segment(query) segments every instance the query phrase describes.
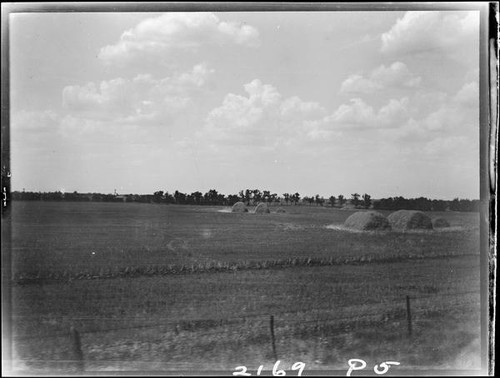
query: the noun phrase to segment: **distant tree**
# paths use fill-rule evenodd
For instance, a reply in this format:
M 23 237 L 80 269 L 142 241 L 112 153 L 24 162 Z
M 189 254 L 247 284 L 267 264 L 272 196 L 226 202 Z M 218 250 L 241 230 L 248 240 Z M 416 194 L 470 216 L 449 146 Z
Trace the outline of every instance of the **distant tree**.
M 346 201 L 345 197 L 342 194 L 338 196 L 338 201 L 340 206 L 343 206 L 344 205 Z
M 277 194 L 278 193 L 271 193 L 270 196 L 270 201 L 273 203 L 279 203 L 280 200 Z
M 284 193 L 283 196 L 286 204 L 288 205 L 288 203 L 290 199 L 290 194 L 288 193 Z
M 357 193 L 353 193 L 355 194 L 351 194 L 351 196 L 352 202 L 355 207 L 359 207 L 358 206 L 360 202 L 359 197 L 360 199 L 360 195 Z
M 330 204 L 333 208 L 335 205 L 336 201 L 336 197 L 334 196 L 330 196 L 329 199 Z
M 254 189 L 253 192 L 253 201 L 255 204 L 259 203 L 262 199 L 262 194 L 260 190 L 258 189 Z
M 300 201 L 300 197 L 301 198 L 299 193 L 298 192 L 294 193 L 291 197 L 291 198 L 295 205 L 298 205 L 296 204 Z
M 227 204 L 227 200 L 225 195 L 221 193 L 219 193 L 216 198 L 216 204 L 219 205 L 225 205 Z
M 431 211 L 432 209 L 432 201 L 431 201 L 427 198 L 423 197 L 420 197 L 412 200 L 412 208 L 416 210 L 425 211 Z
M 220 199 L 219 194 L 216 189 L 210 189 L 209 191 L 204 194 L 204 202 L 211 205 L 215 205 L 219 204 Z
M 66 193 L 64 197 L 64 200 L 67 201 L 79 201 L 81 200 L 80 196 L 77 191 L 72 192 L 74 193 Z
M 162 201 L 164 192 L 161 190 L 160 190 L 153 193 L 153 202 L 157 203 L 161 203 Z
M 166 190 L 164 194 L 165 200 L 165 202 L 170 204 L 175 203 L 175 199 L 174 196 L 167 191 Z M 137 198 L 137 195 L 136 196 Z
M 319 196 L 319 194 L 315 195 L 315 196 L 314 200 L 317 206 L 323 206 L 324 201 L 325 202 L 324 198 Z
M 441 200 L 432 200 L 431 203 L 432 201 L 431 207 L 432 205 L 432 211 L 446 211 L 448 207 L 448 205 L 447 201 Z
M 186 194 L 184 193 L 179 192 L 177 189 L 174 193 L 174 198 L 176 203 L 179 204 L 185 204 L 186 200 Z
M 460 205 L 461 200 L 459 198 L 455 198 L 451 201 L 450 206 L 450 210 L 453 211 L 460 211 L 461 207 L 461 203 Z
M 250 189 L 246 189 L 244 195 L 244 199 L 246 202 L 247 206 L 251 205 L 250 204 L 250 200 L 252 197 L 252 191 Z
M 239 195 L 233 194 L 231 194 L 227 196 L 227 201 L 229 206 L 231 206 L 233 205 L 240 200 L 241 197 Z
M 271 195 L 269 190 L 263 190 L 262 193 L 262 199 L 263 201 L 268 203 L 271 202 Z
M 193 199 L 195 204 L 200 205 L 202 204 L 203 200 L 203 193 L 199 192 L 201 191 L 196 191 L 191 194 L 191 195 Z
M 362 197 L 363 201 L 362 202 L 363 207 L 366 209 L 370 208 L 371 204 L 371 196 L 365 193 Z

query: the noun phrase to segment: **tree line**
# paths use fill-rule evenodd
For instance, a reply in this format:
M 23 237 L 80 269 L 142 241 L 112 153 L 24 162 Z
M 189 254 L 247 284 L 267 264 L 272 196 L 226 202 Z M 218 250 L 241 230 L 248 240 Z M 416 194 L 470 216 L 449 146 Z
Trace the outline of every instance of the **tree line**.
M 430 199 L 423 197 L 408 199 L 401 196 L 372 200 L 371 196 L 366 193 L 362 195 L 354 193 L 348 198 L 341 194 L 337 196 L 323 197 L 318 194 L 311 196 L 301 196 L 298 192 L 292 193 L 283 193 L 281 196 L 268 190 L 250 189 L 241 190 L 238 194 L 232 194 L 226 195 L 214 189 L 211 189 L 205 193 L 198 191 L 190 193 L 184 193 L 177 190 L 171 193 L 167 191 L 159 190 L 151 194 L 129 194 L 125 195 L 94 193 L 80 193 L 76 191 L 68 193 L 59 191 L 53 192 L 37 192 L 15 191 L 11 193 L 12 200 L 35 201 L 60 201 L 83 202 L 129 202 L 167 204 L 232 206 L 237 202 L 243 202 L 248 206 L 263 202 L 273 205 L 294 205 L 325 206 L 339 208 L 348 207 L 358 209 L 392 210 L 398 210 L 402 209 L 428 211 L 479 211 L 479 200 L 472 200 L 455 198 L 451 201 Z
M 375 202 L 373 208 L 377 210 L 399 210 L 401 209 L 427 211 L 450 211 L 473 212 L 478 212 L 480 209 L 480 201 L 476 200 L 462 199 L 456 198 L 451 201 L 447 200 L 442 200 L 430 199 L 423 197 L 408 199 L 401 197 L 393 197 L 380 199 Z

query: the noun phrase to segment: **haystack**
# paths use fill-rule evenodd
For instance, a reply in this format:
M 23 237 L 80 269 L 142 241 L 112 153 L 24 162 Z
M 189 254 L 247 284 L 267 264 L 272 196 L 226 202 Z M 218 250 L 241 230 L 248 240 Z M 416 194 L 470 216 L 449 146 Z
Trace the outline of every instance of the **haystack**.
M 232 207 L 232 212 L 242 213 L 244 212 L 248 212 L 248 210 L 243 202 L 236 202 Z
M 268 205 L 265 203 L 259 203 L 256 208 L 255 211 L 255 213 L 260 214 L 270 213 L 270 211 Z
M 445 228 L 450 227 L 450 226 L 449 222 L 445 219 L 440 217 L 441 218 L 436 218 L 432 220 L 432 224 L 434 228 Z
M 401 230 L 422 229 L 433 229 L 432 221 L 427 215 L 420 211 L 414 210 L 400 210 L 390 214 L 387 218 L 389 222 L 393 229 Z
M 285 209 L 284 209 L 280 207 L 276 209 L 276 213 L 286 213 Z
M 360 211 L 355 213 L 348 217 L 344 223 L 344 226 L 348 228 L 367 231 L 368 230 L 389 230 L 391 227 L 386 217 L 380 213 L 375 211 Z

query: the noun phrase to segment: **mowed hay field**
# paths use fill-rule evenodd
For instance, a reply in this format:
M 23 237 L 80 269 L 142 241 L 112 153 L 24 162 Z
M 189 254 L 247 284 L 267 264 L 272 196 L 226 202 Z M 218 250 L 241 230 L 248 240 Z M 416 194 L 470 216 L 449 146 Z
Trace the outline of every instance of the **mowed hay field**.
M 285 206 L 286 213 L 261 214 L 229 212 L 231 208 L 117 203 L 14 202 L 12 207 L 13 313 L 12 325 L 15 368 L 36 371 L 68 371 L 75 368 L 73 342 L 68 335 L 71 325 L 79 331 L 85 369 L 89 371 L 110 370 L 197 370 L 220 369 L 230 372 L 242 364 L 255 371 L 261 365 L 270 370 L 274 362 L 269 329 L 270 315 L 274 316 L 277 355 L 286 370 L 296 361 L 304 362 L 307 369 L 347 369 L 347 359 L 362 358 L 371 366 L 386 360 L 399 361 L 404 369 L 476 369 L 480 367 L 479 248 L 479 215 L 475 213 L 430 213 L 431 217 L 444 217 L 450 224 L 450 229 L 420 232 L 351 232 L 340 227 L 353 212 L 314 206 Z M 412 336 L 407 333 L 406 296 L 410 296 L 412 312 Z

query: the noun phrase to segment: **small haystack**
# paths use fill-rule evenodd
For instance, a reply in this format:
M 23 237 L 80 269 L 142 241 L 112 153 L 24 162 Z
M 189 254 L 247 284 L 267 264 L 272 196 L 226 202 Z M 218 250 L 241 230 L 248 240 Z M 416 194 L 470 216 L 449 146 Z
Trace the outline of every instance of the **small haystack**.
M 360 211 L 355 213 L 348 217 L 344 223 L 344 226 L 347 228 L 366 231 L 373 230 L 387 230 L 392 229 L 386 217 L 380 213 L 375 211 Z
M 238 213 L 248 212 L 248 210 L 243 202 L 237 202 L 232 206 L 232 210 L 230 211 Z
M 285 209 L 281 208 L 282 207 L 278 207 L 276 210 L 276 213 L 286 213 Z
M 441 218 L 436 218 L 432 220 L 432 224 L 434 228 L 445 228 L 450 227 L 450 226 L 449 222 L 445 219 L 440 217 Z
M 393 229 L 400 230 L 423 229 L 433 229 L 432 221 L 427 215 L 420 211 L 414 210 L 400 210 L 390 214 L 387 218 L 389 222 Z
M 256 214 L 261 214 L 270 213 L 269 207 L 268 207 L 267 203 L 259 203 L 256 208 L 255 211 Z

